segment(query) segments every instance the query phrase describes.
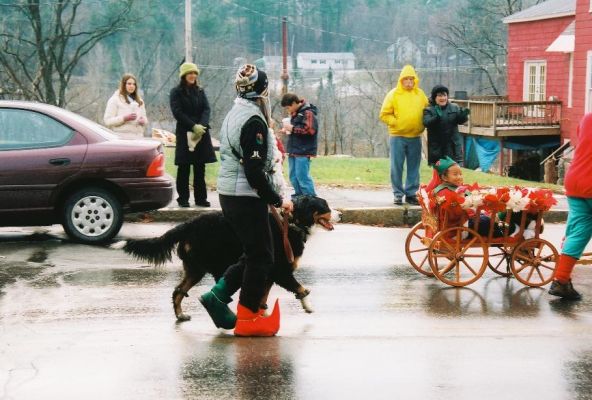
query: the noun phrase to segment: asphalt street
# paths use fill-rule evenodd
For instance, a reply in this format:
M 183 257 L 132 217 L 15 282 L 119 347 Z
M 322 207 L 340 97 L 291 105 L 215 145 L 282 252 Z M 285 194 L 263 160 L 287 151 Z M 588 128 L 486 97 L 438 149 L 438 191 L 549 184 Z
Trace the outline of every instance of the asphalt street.
M 282 321 L 277 338 L 235 338 L 230 331 L 216 330 L 196 298 L 214 283 L 209 276 L 192 289 L 183 306 L 193 319 L 183 323 L 175 323 L 170 296 L 180 277 L 179 259 L 157 269 L 132 259 L 119 250 L 67 243 L 59 226 L 37 235 L 32 228 L 0 228 L 0 399 L 358 399 L 368 397 L 375 399 L 587 399 L 592 398 L 592 274 L 588 267 L 577 267 L 573 281 L 585 298 L 579 303 L 565 303 L 548 295 L 545 289 L 527 288 L 514 279 L 500 277 L 489 271 L 469 288 L 456 289 L 415 272 L 406 260 L 403 246 L 409 229 L 338 224 L 334 232 L 316 231 L 310 238 L 296 275 L 310 290 L 314 313 L 306 315 L 293 295 L 274 287 L 269 298 L 280 298 Z M 173 224 L 126 224 L 118 238 L 159 236 Z M 565 225 L 546 225 L 545 238 L 559 246 Z

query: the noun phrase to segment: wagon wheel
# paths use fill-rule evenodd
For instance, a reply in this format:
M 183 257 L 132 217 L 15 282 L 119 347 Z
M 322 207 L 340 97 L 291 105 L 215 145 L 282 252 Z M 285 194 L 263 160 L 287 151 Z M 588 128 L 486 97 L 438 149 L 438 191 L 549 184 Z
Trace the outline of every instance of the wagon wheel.
M 422 222 L 418 222 L 411 230 L 408 235 L 405 244 L 405 249 L 406 255 L 412 267 L 422 274 L 431 277 L 435 276 L 433 275 L 428 259 L 428 244 L 430 239 L 425 236 L 425 228 Z
M 559 257 L 557 250 L 551 243 L 543 239 L 537 238 L 526 240 L 518 245 L 514 250 L 512 254 L 511 265 L 512 272 L 518 281 L 526 285 L 533 287 L 537 287 L 542 286 L 548 283 L 553 279 L 556 265 Z
M 488 248 L 482 237 L 475 231 L 466 227 L 454 227 L 443 230 L 436 235 L 429 247 L 428 251 L 430 265 L 435 276 L 441 281 L 452 286 L 465 286 L 472 283 L 481 277 L 487 268 Z M 462 240 L 465 235 L 468 239 Z
M 491 247 L 489 251 L 488 263 L 488 267 L 495 273 L 504 277 L 508 277 L 512 275 L 510 267 L 512 248 L 507 247 L 503 246 L 497 247 L 496 245 L 495 250 Z

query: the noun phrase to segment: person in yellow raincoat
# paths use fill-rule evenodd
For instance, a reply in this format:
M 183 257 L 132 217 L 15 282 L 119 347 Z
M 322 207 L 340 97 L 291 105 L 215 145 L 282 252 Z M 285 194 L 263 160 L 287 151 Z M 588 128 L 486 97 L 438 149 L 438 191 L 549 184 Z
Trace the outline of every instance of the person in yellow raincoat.
M 419 204 L 416 195 L 419 185 L 419 171 L 422 145 L 421 137 L 424 127 L 422 120 L 424 108 L 429 104 L 427 97 L 419 85 L 419 79 L 412 65 L 405 65 L 400 74 L 396 87 L 386 94 L 380 112 L 380 119 L 387 125 L 390 136 L 390 172 L 395 204 L 399 205 L 403 203 L 403 195 L 407 204 L 415 205 Z M 402 180 L 404 164 L 406 161 L 406 178 L 404 186 Z

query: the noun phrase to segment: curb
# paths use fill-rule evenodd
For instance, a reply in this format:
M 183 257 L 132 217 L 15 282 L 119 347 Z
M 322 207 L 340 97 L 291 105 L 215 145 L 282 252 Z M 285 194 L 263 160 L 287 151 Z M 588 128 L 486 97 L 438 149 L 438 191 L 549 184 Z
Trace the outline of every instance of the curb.
M 421 207 L 405 206 L 397 207 L 359 208 L 336 208 L 341 214 L 341 223 L 346 223 L 372 226 L 393 227 L 409 227 L 414 225 L 421 220 Z M 125 214 L 125 221 L 130 222 L 184 222 L 208 211 L 220 210 L 219 208 L 199 209 L 164 208 L 159 210 L 148 212 Z M 553 223 L 566 223 L 569 211 L 563 210 L 552 210 L 545 213 L 544 218 L 546 222 Z

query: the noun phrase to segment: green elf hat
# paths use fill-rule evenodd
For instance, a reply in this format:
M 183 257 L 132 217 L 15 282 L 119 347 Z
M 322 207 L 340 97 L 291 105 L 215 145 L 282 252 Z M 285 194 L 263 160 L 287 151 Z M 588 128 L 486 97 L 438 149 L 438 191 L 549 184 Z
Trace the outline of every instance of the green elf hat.
M 446 156 L 446 157 L 439 160 L 434 164 L 434 169 L 438 172 L 438 176 L 443 174 L 453 165 L 458 164 L 454 161 L 450 157 Z

